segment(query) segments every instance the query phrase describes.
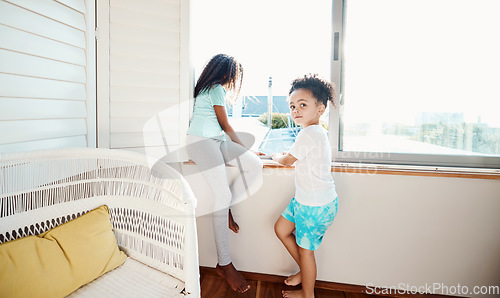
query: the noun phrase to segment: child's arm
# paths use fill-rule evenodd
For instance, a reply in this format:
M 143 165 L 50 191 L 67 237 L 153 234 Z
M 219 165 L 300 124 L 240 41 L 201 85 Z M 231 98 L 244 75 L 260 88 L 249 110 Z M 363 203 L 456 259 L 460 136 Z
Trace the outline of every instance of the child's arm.
M 224 106 L 214 105 L 213 107 L 219 123 L 221 127 L 228 136 L 229 136 L 232 141 L 237 143 L 245 147 L 245 146 L 241 141 L 230 124 L 229 121 L 227 114 L 226 109 Z
M 271 155 L 272 159 L 281 164 L 287 166 L 291 165 L 297 161 L 297 157 L 296 159 L 294 156 L 287 152 L 282 153 L 284 154 L 274 153 Z

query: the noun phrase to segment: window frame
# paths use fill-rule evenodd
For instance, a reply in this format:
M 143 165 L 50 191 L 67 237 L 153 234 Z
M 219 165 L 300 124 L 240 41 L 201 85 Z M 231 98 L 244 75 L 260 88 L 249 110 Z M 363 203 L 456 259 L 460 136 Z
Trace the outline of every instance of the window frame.
M 336 133 L 330 133 L 329 138 L 332 149 L 333 163 L 351 163 L 414 166 L 450 167 L 473 168 L 500 169 L 500 157 L 491 156 L 463 155 L 412 154 L 402 153 L 374 152 L 350 151 L 345 151 L 341 150 L 342 146 L 343 132 L 343 109 L 345 104 L 343 95 L 344 87 L 343 76 L 345 64 L 344 63 L 343 47 L 346 4 L 348 0 L 332 0 L 332 29 L 331 80 L 334 84 L 337 93 L 336 108 L 331 108 L 330 113 L 329 126 L 331 131 Z

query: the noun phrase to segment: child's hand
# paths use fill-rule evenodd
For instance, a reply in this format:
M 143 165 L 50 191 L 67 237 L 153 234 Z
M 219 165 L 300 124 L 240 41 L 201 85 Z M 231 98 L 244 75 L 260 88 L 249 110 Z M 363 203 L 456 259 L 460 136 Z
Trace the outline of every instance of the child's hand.
M 258 156 L 264 156 L 267 154 L 257 151 L 252 151 Z
M 271 156 L 273 160 L 283 165 L 288 166 L 293 164 L 297 159 L 293 156 L 290 154 L 286 152 L 281 153 L 283 154 L 275 153 L 274 152 Z

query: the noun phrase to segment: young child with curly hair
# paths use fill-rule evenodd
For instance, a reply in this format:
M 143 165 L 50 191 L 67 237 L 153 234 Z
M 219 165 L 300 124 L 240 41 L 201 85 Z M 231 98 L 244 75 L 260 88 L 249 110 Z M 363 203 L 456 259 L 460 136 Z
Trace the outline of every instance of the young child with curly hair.
M 328 227 L 332 224 L 338 209 L 338 200 L 334 182 L 331 173 L 332 154 L 327 134 L 320 124 L 320 116 L 324 113 L 329 101 L 334 105 L 334 91 L 332 85 L 328 82 L 319 78 L 315 75 L 308 75 L 293 81 L 289 94 L 290 113 L 295 122 L 303 126 L 289 152 L 280 154 L 274 153 L 271 158 L 279 163 L 285 165 L 291 165 L 295 162 L 295 196 L 275 223 L 275 230 L 276 234 L 300 268 L 298 273 L 287 278 L 285 284 L 292 286 L 302 283 L 302 290 L 296 291 L 283 291 L 283 297 L 314 297 L 314 289 L 317 271 L 314 252 L 319 246 Z

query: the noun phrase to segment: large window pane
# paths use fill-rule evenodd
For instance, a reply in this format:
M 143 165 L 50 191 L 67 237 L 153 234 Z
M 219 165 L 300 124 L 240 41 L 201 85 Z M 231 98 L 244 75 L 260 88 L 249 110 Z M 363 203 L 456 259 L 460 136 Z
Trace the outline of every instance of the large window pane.
M 500 156 L 500 38 L 499 0 L 460 1 L 456 0 L 348 0 L 344 9 L 344 39 L 343 84 L 344 110 L 341 116 L 343 130 L 340 150 L 347 151 L 447 155 Z
M 308 73 L 316 73 L 325 78 L 330 78 L 331 36 L 331 24 L 332 4 L 331 0 L 304 1 L 300 0 L 210 0 L 191 0 L 191 19 L 192 61 L 197 79 L 207 61 L 215 54 L 224 53 L 234 56 L 244 65 L 244 79 L 239 101 L 234 106 L 228 105 L 228 111 L 231 116 L 230 122 L 237 131 L 253 134 L 256 140 L 253 149 L 268 153 L 286 151 L 292 143 L 297 129 L 290 127 L 288 119 L 289 109 L 286 99 L 292 80 Z M 278 116 L 286 128 L 272 132 L 257 119 L 268 111 L 269 77 L 272 77 L 272 112 L 282 114 Z M 268 145 L 264 148 L 260 146 L 263 141 Z

